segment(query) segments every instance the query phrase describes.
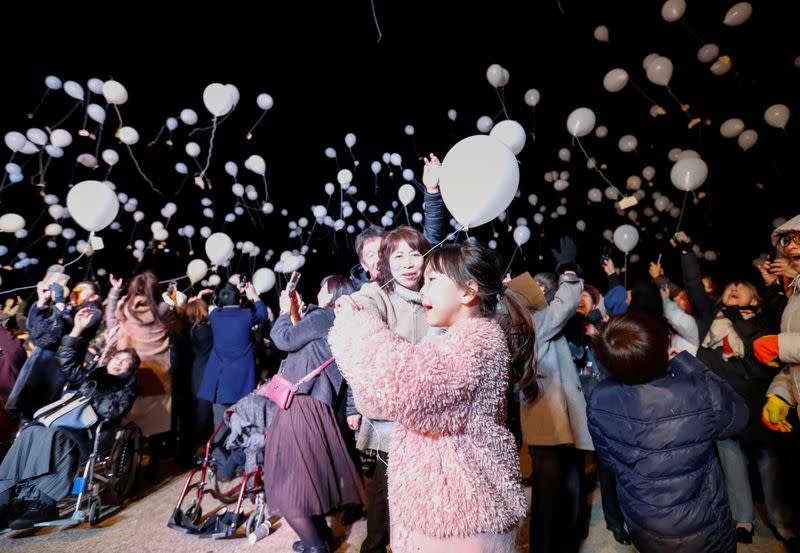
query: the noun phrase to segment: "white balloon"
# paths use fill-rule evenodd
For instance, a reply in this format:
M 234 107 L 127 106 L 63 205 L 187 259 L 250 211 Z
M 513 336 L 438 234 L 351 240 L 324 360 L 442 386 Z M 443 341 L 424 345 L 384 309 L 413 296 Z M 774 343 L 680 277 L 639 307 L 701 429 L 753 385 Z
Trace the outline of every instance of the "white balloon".
M 188 238 L 189 238 L 193 237 L 195 233 L 195 227 L 191 225 L 187 225 L 183 227 L 184 235 Z
M 39 146 L 43 146 L 47 144 L 48 138 L 46 133 L 40 129 L 36 128 L 31 128 L 26 131 L 27 140 Z
M 690 149 L 682 150 L 676 157 L 676 161 L 683 159 L 690 158 L 694 158 L 701 159 L 700 154 L 694 150 Z
M 206 238 L 208 238 L 211 234 L 211 230 L 208 226 L 205 226 L 201 227 L 200 232 L 201 237 Z
M 616 68 L 609 71 L 605 76 L 603 80 L 603 85 L 606 90 L 613 93 L 620 91 L 626 86 L 629 80 L 629 75 L 624 69 Z
M 673 72 L 673 65 L 670 59 L 663 56 L 657 56 L 647 66 L 646 71 L 647 77 L 652 83 L 663 86 L 668 86 L 670 80 Z
M 712 65 L 709 70 L 715 75 L 719 76 L 724 75 L 728 73 L 732 67 L 731 60 L 729 56 L 720 56 Z
M 542 224 L 544 219 L 542 214 L 541 213 L 537 213 L 533 216 L 533 220 L 535 224 L 540 225 Z
M 380 162 L 374 160 L 371 164 L 371 168 L 372 172 L 376 175 L 380 172 L 382 167 Z
M 790 115 L 790 111 L 787 105 L 781 104 L 775 104 L 766 109 L 764 115 L 764 119 L 767 124 L 773 127 L 783 129 L 788 122 Z
M 234 256 L 234 244 L 228 235 L 222 232 L 218 232 L 209 236 L 205 244 L 205 248 L 206 254 L 213 264 L 220 265 L 224 265 Z
M 50 141 L 52 145 L 61 148 L 65 148 L 69 146 L 72 142 L 72 135 L 67 131 L 63 129 L 54 129 L 50 134 Z
M 595 126 L 596 120 L 594 112 L 588 108 L 583 107 L 574 110 L 569 116 L 567 120 L 567 129 L 574 137 L 582 137 L 590 133 Z
M 274 286 L 276 279 L 275 273 L 270 268 L 259 268 L 253 275 L 252 282 L 258 294 L 262 294 L 270 290 Z
M 636 175 L 630 175 L 626 181 L 626 188 L 630 190 L 634 190 L 635 191 L 641 189 L 641 178 Z
M 627 254 L 638 244 L 639 238 L 639 234 L 636 228 L 631 225 L 623 224 L 616 229 L 613 234 L 613 241 L 616 247 Z
M 74 239 L 76 235 L 76 231 L 74 229 L 70 228 L 65 228 L 62 232 L 62 237 L 66 239 L 66 240 L 70 240 Z
M 169 236 L 169 232 L 165 229 L 161 229 L 153 233 L 153 238 L 158 241 L 163 241 L 167 240 Z
M 98 167 L 98 162 L 96 158 L 91 154 L 87 153 L 83 153 L 78 156 L 76 161 L 85 167 L 94 169 Z
M 414 186 L 410 184 L 403 184 L 398 190 L 398 197 L 400 201 L 404 206 L 408 206 L 414 199 L 416 195 L 416 192 Z
M 191 283 L 194 284 L 203 279 L 206 275 L 208 271 L 208 267 L 205 261 L 201 259 L 194 259 L 188 264 L 186 273 Z
M 90 78 L 87 82 L 87 88 L 93 93 L 98 95 L 102 95 L 104 81 L 98 78 Z
M 411 182 L 414 178 L 414 174 L 412 169 L 406 168 L 405 170 L 404 168 L 402 175 L 404 179 L 405 180 Z
M 491 130 L 490 136 L 498 140 L 510 148 L 516 156 L 522 151 L 526 141 L 526 133 L 523 127 L 518 122 L 511 120 L 504 120 L 495 125 Z
M 497 88 L 502 86 L 503 76 L 503 67 L 498 64 L 491 64 L 487 69 L 486 76 L 487 80 L 493 87 Z
M 185 151 L 190 157 L 195 158 L 200 155 L 200 151 L 201 151 L 200 147 L 197 143 L 193 142 L 188 142 L 185 146 Z
M 126 103 L 128 99 L 128 93 L 125 87 L 119 82 L 113 80 L 109 80 L 104 82 L 102 90 L 102 93 L 108 103 L 119 105 Z
M 188 173 L 188 167 L 183 162 L 179 162 L 175 164 L 175 170 L 180 174 L 187 175 Z
M 463 225 L 474 227 L 492 220 L 509 205 L 515 196 L 519 182 L 519 169 L 517 161 L 510 149 L 490 136 L 475 135 L 461 140 L 446 155 L 442 163 L 440 179 L 440 189 L 443 201 L 452 215 Z
M 56 220 L 61 219 L 64 213 L 64 209 L 60 204 L 55 204 L 48 207 L 48 213 L 52 218 Z
M 732 118 L 723 122 L 720 128 L 720 133 L 723 137 L 730 138 L 734 138 L 738 136 L 745 129 L 745 125 L 744 121 L 738 118 Z
M 234 104 L 230 89 L 227 86 L 220 83 L 211 83 L 204 88 L 203 97 L 203 101 L 206 108 L 214 117 L 221 117 L 230 112 Z
M 392 165 L 400 167 L 402 163 L 402 156 L 398 153 L 392 153 L 389 158 Z
M 168 117 L 165 124 L 168 130 L 173 131 L 178 128 L 178 122 L 176 118 L 172 117 Z
M 26 223 L 23 217 L 14 213 L 8 213 L 0 216 L 0 232 L 6 232 L 13 233 L 24 228 Z
M 345 135 L 345 140 L 344 138 L 345 143 L 348 148 L 352 148 L 355 145 L 356 141 L 356 135 L 353 133 L 349 133 Z
M 240 93 L 238 87 L 230 83 L 225 85 L 226 89 L 228 90 L 229 96 L 229 100 L 231 103 L 232 107 L 235 107 L 239 103 L 240 97 Z
M 758 140 L 758 134 L 755 130 L 747 129 L 738 136 L 737 141 L 740 147 L 744 151 L 749 150 L 752 146 L 756 144 Z
M 218 274 L 213 274 L 208 278 L 208 282 L 211 287 L 215 287 L 219 285 L 221 282 L 221 278 Z
M 619 193 L 616 188 L 612 187 L 613 186 L 609 186 L 604 190 L 604 194 L 606 198 L 613 201 L 617 200 L 619 197 Z
M 44 198 L 44 203 L 47 205 L 53 205 L 59 202 L 59 198 L 55 195 L 51 194 L 47 194 Z
M 181 111 L 179 116 L 182 122 L 187 125 L 191 126 L 196 124 L 198 120 L 198 116 L 196 112 L 192 109 L 186 108 Z
M 569 162 L 571 158 L 571 151 L 567 148 L 561 148 L 558 153 L 558 156 L 560 160 L 565 162 Z
M 606 126 L 603 125 L 599 126 L 595 129 L 595 136 L 599 138 L 605 138 L 608 134 L 608 130 Z
M 686 0 L 666 0 L 662 6 L 661 15 L 664 20 L 668 22 L 674 22 L 680 19 L 684 14 L 686 10 Z
M 58 236 L 62 233 L 63 229 L 60 224 L 56 223 L 50 223 L 45 227 L 44 234 L 47 236 L 53 237 Z
M 138 210 L 133 213 L 133 218 L 136 223 L 141 222 L 145 217 L 145 216 L 144 212 Z
M 104 108 L 97 104 L 92 103 L 87 106 L 87 115 L 93 120 L 98 123 L 104 123 L 106 117 L 106 113 Z
M 533 88 L 528 90 L 527 90 L 524 96 L 524 100 L 527 105 L 531 107 L 535 107 L 539 102 L 541 98 L 540 92 L 537 89 Z
M 254 154 L 249 157 L 245 163 L 245 167 L 251 171 L 255 173 L 260 175 L 264 175 L 266 171 L 266 164 L 264 159 L 260 155 Z
M 457 117 L 457 111 L 454 109 L 449 109 L 448 112 L 448 117 L 451 121 L 455 121 Z
M 415 129 L 413 125 L 406 125 L 404 129 L 405 134 L 409 136 L 413 136 L 415 132 Z
M 13 183 L 17 183 L 21 182 L 24 178 L 24 176 L 20 173 L 16 173 L 14 174 L 10 174 L 9 177 L 9 181 Z
M 705 162 L 701 159 L 691 157 L 678 160 L 672 168 L 670 175 L 670 179 L 674 186 L 680 190 L 687 192 L 694 190 L 704 183 L 708 174 L 708 168 Z
M 327 147 L 325 150 L 325 156 L 330 159 L 335 159 L 337 154 L 336 153 L 335 149 L 331 147 Z
M 703 45 L 698 51 L 697 56 L 698 61 L 705 63 L 709 63 L 716 59 L 719 55 L 719 47 L 713 43 Z
M 569 183 L 567 180 L 561 179 L 557 179 L 554 183 L 554 189 L 557 191 L 562 191 L 569 187 Z
M 56 90 L 61 89 L 63 85 L 61 79 L 55 76 L 51 75 L 45 78 L 45 83 L 47 88 L 51 90 Z
M 63 87 L 66 94 L 75 99 L 80 100 L 84 100 L 85 96 L 84 90 L 82 86 L 76 82 L 71 80 L 64 81 Z
M 21 133 L 14 131 L 6 133 L 4 138 L 6 146 L 13 152 L 19 152 L 24 146 L 27 140 L 25 136 Z
M 528 242 L 529 238 L 530 240 L 531 233 L 530 229 L 526 226 L 517 226 L 513 232 L 513 238 L 515 242 L 518 246 L 521 246 Z
M 259 108 L 266 111 L 273 107 L 274 103 L 272 96 L 266 93 L 262 93 L 257 96 L 256 101 Z
M 481 116 L 478 120 L 476 125 L 478 129 L 481 133 L 489 133 L 493 126 L 493 122 L 491 118 L 487 116 Z
M 104 183 L 94 180 L 86 180 L 75 185 L 69 192 L 67 196 L 67 207 L 72 218 L 83 228 L 91 232 L 97 232 L 108 226 L 117 216 L 119 209 L 119 202 L 115 192 Z
M 351 171 L 347 169 L 343 169 L 338 172 L 337 176 L 337 180 L 343 188 L 347 188 L 352 181 L 353 175 Z
M 619 140 L 618 145 L 619 149 L 623 152 L 628 153 L 635 151 L 638 145 L 638 140 L 635 136 L 631 135 L 623 135 Z
M 20 229 L 15 232 L 14 233 L 15 237 L 20 239 L 23 238 L 27 237 L 28 233 L 27 229 L 22 228 L 24 229 Z
M 595 202 L 600 202 L 602 199 L 603 194 L 602 193 L 598 188 L 592 188 L 588 191 L 587 195 L 590 201 Z
M 730 8 L 726 14 L 723 21 L 724 24 L 732 27 L 741 25 L 749 19 L 752 13 L 752 5 L 748 2 L 739 2 Z
M 600 25 L 595 28 L 593 35 L 595 39 L 600 42 L 609 42 L 609 33 L 608 28 L 604 25 Z
M 577 220 L 579 221 L 576 221 L 576 226 L 577 230 L 581 231 L 581 232 L 585 231 L 586 227 L 586 225 L 585 221 L 581 220 Z
M 668 156 L 669 160 L 674 162 L 678 161 L 680 154 L 682 150 L 679 148 L 673 148 L 668 152 Z
M 101 156 L 103 160 L 107 165 L 112 166 L 116 164 L 119 160 L 119 155 L 115 150 L 111 149 L 107 149 L 102 152 Z
M 128 145 L 133 145 L 138 143 L 140 137 L 138 132 L 135 128 L 128 126 L 122 126 L 118 131 L 118 137 L 121 142 Z

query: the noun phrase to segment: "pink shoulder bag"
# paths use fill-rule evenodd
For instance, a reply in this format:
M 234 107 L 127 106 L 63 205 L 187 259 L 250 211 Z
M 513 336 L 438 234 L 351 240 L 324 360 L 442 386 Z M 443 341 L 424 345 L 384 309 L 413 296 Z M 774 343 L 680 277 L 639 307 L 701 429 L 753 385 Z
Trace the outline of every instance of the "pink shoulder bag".
M 284 410 L 288 409 L 292 402 L 293 397 L 301 385 L 312 379 L 318 375 L 329 365 L 336 360 L 332 357 L 326 361 L 320 366 L 306 375 L 295 383 L 289 381 L 279 373 L 275 375 L 260 388 L 257 393 L 265 396 L 272 401 L 279 407 Z

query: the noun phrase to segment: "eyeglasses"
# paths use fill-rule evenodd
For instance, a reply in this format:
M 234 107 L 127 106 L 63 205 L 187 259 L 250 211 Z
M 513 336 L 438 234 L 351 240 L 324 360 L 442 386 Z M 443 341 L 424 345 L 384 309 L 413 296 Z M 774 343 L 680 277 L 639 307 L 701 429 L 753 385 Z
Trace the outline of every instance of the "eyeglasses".
M 793 242 L 795 244 L 800 246 L 800 233 L 796 232 L 788 232 L 790 233 L 783 234 L 779 237 L 778 242 L 783 248 Z

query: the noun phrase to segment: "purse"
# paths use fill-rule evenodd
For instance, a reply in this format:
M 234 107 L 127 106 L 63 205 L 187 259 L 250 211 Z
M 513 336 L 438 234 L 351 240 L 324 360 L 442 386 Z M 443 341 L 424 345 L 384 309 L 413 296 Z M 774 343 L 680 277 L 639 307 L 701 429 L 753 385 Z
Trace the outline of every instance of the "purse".
M 326 367 L 335 361 L 335 358 L 331 357 L 316 369 L 307 374 L 295 383 L 292 382 L 281 375 L 282 370 L 275 375 L 265 384 L 259 389 L 259 393 L 265 396 L 276 404 L 280 408 L 284 410 L 288 409 L 292 402 L 294 396 L 298 390 L 299 386 L 312 379 L 322 372 Z
M 42 407 L 34 413 L 34 420 L 47 427 L 56 428 L 87 429 L 93 426 L 98 420 L 98 416 L 91 404 L 91 398 L 77 392 L 68 392 L 58 400 Z

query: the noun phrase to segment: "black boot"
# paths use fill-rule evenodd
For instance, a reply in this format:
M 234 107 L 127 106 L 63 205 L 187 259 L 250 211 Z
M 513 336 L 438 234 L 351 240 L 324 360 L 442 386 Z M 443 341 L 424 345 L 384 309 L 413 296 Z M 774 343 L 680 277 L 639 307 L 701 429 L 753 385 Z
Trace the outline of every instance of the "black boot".
M 303 553 L 307 550 L 304 544 L 301 540 L 298 540 L 292 543 L 292 551 L 299 553 Z
M 59 518 L 59 512 L 55 501 L 49 498 L 41 499 L 32 503 L 23 515 L 10 523 L 9 527 L 14 530 L 31 528 L 37 523 L 55 520 Z

